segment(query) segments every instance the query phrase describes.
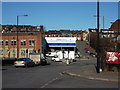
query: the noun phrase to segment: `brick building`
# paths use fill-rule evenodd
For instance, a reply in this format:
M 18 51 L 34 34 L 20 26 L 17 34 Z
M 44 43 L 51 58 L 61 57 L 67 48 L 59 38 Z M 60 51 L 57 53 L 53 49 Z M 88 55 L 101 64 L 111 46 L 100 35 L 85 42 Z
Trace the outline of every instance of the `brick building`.
M 99 34 L 103 37 L 108 38 L 112 38 L 116 37 L 120 35 L 120 19 L 119 19 L 114 22 L 112 24 L 109 29 L 101 29 L 101 33 Z M 89 29 L 89 34 L 93 34 L 94 33 L 95 34 L 96 33 L 96 29 Z
M 104 45 L 102 44 L 104 43 L 105 44 L 106 43 L 107 45 L 107 42 L 112 44 L 111 47 L 111 48 L 120 47 L 120 19 L 119 19 L 114 22 L 112 24 L 109 29 L 101 29 L 100 36 L 100 41 L 101 39 L 100 44 Z M 97 39 L 97 35 L 96 30 L 98 29 L 89 29 L 88 41 L 89 41 L 90 46 L 96 46 Z
M 51 31 L 46 31 L 45 33 L 45 37 L 76 37 L 78 41 L 79 40 L 86 40 L 86 37 L 88 33 L 86 31 L 78 30 L 49 30 Z
M 111 27 L 108 29 L 111 30 L 115 31 L 120 32 L 120 19 L 116 20 L 116 21 L 112 23 Z
M 32 28 L 37 30 L 25 31 L 24 29 L 24 32 L 21 28 L 18 32 L 14 30 L 13 31 L 14 27 L 12 28 L 8 27 L 10 28 L 7 27 L 6 29 L 3 25 L 3 30 L 7 30 L 3 32 L 2 33 L 0 36 L 0 45 L 1 43 L 0 52 L 0 57 L 3 58 L 3 57 L 8 58 L 26 57 L 29 57 L 29 53 L 37 52 L 36 53 L 44 52 L 42 53 L 47 52 L 47 43 L 44 37 L 44 35 L 43 26 L 41 26 L 38 28 Z
M 36 31 L 39 26 L 35 26 L 27 25 L 19 25 L 18 27 L 18 31 Z M 1 25 L 0 26 L 2 26 L 2 33 L 12 31 L 17 31 L 17 25 Z

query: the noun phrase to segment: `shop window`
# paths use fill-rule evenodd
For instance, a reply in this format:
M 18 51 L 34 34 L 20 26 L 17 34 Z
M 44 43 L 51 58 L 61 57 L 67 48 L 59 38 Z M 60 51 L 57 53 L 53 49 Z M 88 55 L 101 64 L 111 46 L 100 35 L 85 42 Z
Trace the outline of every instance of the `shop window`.
M 0 49 L 0 57 L 3 57 L 4 53 L 4 50 L 2 49 Z
M 34 49 L 29 49 L 29 53 L 34 53 Z
M 20 52 L 21 57 L 25 57 L 26 55 L 26 49 L 21 49 Z
M 8 57 L 8 51 L 10 50 L 6 49 L 4 51 L 4 56 L 7 57 Z
M 17 55 L 17 50 L 15 49 L 11 49 L 10 52 L 10 56 L 12 57 L 16 57 Z

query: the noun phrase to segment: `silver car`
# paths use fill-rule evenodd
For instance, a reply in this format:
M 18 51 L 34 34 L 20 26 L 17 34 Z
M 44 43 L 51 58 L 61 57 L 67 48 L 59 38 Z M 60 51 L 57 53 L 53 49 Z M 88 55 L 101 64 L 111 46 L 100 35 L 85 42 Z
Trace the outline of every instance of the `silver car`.
M 34 61 L 29 58 L 18 58 L 14 63 L 14 65 L 17 69 L 17 67 L 21 67 L 22 65 L 22 67 L 35 66 L 35 63 L 33 62 Z

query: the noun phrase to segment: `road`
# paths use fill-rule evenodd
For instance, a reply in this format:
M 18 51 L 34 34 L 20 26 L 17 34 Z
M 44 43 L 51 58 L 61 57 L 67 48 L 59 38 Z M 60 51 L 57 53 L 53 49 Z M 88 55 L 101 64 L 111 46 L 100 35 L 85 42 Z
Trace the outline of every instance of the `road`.
M 79 41 L 76 46 L 77 46 L 79 51 L 81 52 L 82 56 L 89 56 L 89 59 L 86 58 L 82 59 L 77 59 L 77 61 L 69 65 L 66 65 L 66 63 L 59 62 L 55 62 L 51 61 L 51 58 L 46 59 L 51 63 L 50 65 L 40 66 L 25 68 L 16 68 L 13 66 L 7 66 L 3 67 L 2 74 L 2 84 L 3 88 L 118 88 L 118 83 L 116 82 L 108 82 L 104 81 L 90 80 L 81 78 L 73 77 L 65 75 L 62 75 L 61 72 L 62 72 L 69 69 L 80 67 L 87 65 L 91 65 L 96 64 L 96 58 L 93 58 L 85 53 L 84 50 L 85 46 L 85 42 L 83 42 Z M 82 47 L 79 47 L 80 46 Z
M 90 59 L 92 60 L 78 60 L 72 64 L 68 65 L 67 65 L 64 63 L 58 62 L 54 62 L 49 59 L 48 61 L 52 64 L 44 66 L 40 66 L 25 68 L 16 68 L 12 66 L 7 66 L 3 67 L 2 74 L 2 83 L 3 88 L 118 88 L 118 83 L 116 82 L 109 82 L 101 81 L 91 80 L 80 78 L 72 77 L 60 74 L 62 72 L 68 69 L 76 68 L 77 67 L 81 67 L 85 65 L 94 64 L 96 60 L 93 58 Z
M 88 54 L 84 52 L 84 48 L 86 48 L 86 41 L 77 41 L 76 46 L 78 50 L 79 52 L 80 50 L 80 54 L 83 56 L 81 57 L 88 57 L 89 55 Z

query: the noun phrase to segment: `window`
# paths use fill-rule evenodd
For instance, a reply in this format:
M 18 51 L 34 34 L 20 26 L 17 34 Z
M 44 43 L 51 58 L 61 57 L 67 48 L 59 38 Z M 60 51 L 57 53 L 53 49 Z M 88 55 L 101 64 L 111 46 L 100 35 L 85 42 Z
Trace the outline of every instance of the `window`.
M 11 45 L 16 45 L 16 40 L 11 40 Z
M 4 49 L 4 56 L 7 57 L 8 57 L 8 52 L 9 50 L 8 49 Z
M 25 57 L 26 55 L 26 49 L 21 49 L 20 52 L 21 57 Z
M 3 43 L 3 40 L 0 40 L 0 45 L 3 45 L 4 41 Z
M 34 46 L 35 44 L 35 40 L 29 40 L 29 44 L 30 46 Z
M 5 40 L 5 45 L 8 46 L 8 40 Z
M 17 49 L 11 49 L 10 56 L 11 57 L 17 57 Z
M 0 57 L 3 57 L 4 53 L 4 50 L 2 49 L 0 49 Z
M 29 49 L 29 53 L 34 53 L 34 49 Z
M 21 46 L 25 46 L 26 44 L 26 40 L 21 40 Z

